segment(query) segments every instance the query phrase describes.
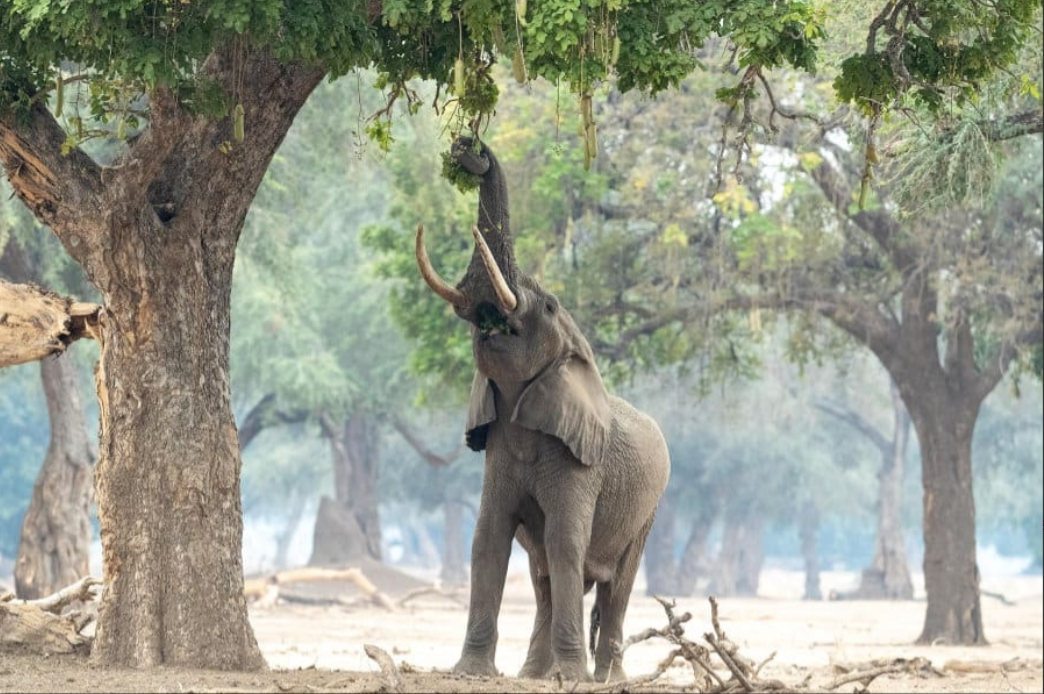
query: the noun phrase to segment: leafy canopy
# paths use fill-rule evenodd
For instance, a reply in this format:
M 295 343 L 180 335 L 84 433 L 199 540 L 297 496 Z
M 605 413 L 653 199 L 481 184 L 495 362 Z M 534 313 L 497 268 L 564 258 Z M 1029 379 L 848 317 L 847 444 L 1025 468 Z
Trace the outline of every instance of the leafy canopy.
M 370 2 L 317 0 L 288 3 L 275 0 L 212 0 L 204 3 L 179 0 L 84 0 L 76 3 L 45 0 L 0 0 L 0 115 L 13 111 L 25 115 L 33 100 L 54 94 L 57 112 L 66 82 L 88 85 L 91 116 L 104 121 L 116 114 L 125 118 L 138 96 L 164 84 L 198 112 L 224 115 L 235 100 L 200 78 L 202 61 L 216 48 L 232 52 L 265 47 L 275 59 L 323 65 L 334 78 L 358 67 L 375 66 L 382 75 L 379 86 L 390 87 L 390 100 L 405 96 L 414 110 L 420 106 L 407 84 L 413 78 L 431 79 L 445 86 L 462 121 L 469 119 L 472 125 L 493 112 L 499 91 L 489 72 L 495 63 L 511 64 L 520 82 L 539 77 L 567 84 L 581 96 L 613 73 L 621 90 L 638 89 L 653 93 L 675 85 L 698 66 L 696 51 L 712 33 L 729 33 L 745 63 L 772 67 L 787 63 L 804 70 L 813 70 L 821 28 L 811 3 L 762 0 L 712 0 L 695 4 L 688 0 L 560 0 L 528 4 L 525 0 L 447 0 Z M 389 135 L 376 125 L 370 134 L 380 139 Z

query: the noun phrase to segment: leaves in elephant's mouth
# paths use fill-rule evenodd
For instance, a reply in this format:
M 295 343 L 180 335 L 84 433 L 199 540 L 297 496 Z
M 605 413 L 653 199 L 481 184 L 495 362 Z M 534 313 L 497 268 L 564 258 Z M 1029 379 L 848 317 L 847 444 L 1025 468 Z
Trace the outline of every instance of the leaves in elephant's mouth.
M 494 334 L 500 334 L 517 335 L 517 331 L 510 325 L 505 317 L 499 311 L 489 306 L 486 311 L 480 309 L 476 317 L 476 325 L 484 338 Z

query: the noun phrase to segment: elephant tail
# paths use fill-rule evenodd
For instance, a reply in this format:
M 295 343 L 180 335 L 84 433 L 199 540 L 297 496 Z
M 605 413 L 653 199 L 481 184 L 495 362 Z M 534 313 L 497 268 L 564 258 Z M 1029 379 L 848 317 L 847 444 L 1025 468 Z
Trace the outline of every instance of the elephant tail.
M 597 636 L 600 626 L 600 612 L 597 601 L 590 612 L 589 646 L 590 652 L 592 656 L 595 656 Z

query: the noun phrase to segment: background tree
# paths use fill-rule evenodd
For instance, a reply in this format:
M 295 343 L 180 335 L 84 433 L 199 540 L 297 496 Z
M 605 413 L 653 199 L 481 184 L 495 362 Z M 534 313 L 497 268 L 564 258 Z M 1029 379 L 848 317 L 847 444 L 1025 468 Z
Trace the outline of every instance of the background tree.
M 93 508 L 93 465 L 97 457 L 95 445 L 88 432 L 81 396 L 83 389 L 80 366 L 76 363 L 84 354 L 68 354 L 43 360 L 39 366 L 50 426 L 50 442 L 39 469 L 28 508 L 16 503 L 13 508 L 24 509 L 14 571 L 16 593 L 24 599 L 38 598 L 53 593 L 87 575 L 89 552 L 93 531 L 91 519 Z M 30 216 L 15 202 L 0 203 L 0 276 L 18 283 L 33 282 L 67 289 L 71 285 L 83 291 L 85 283 L 53 240 L 40 233 Z M 7 189 L 2 185 L 0 195 Z

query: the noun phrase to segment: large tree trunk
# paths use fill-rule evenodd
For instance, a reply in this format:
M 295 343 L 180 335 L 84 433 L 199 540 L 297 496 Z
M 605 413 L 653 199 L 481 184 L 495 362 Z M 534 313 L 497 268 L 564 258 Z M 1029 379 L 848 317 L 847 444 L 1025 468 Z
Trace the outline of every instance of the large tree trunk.
M 955 397 L 933 397 L 927 393 L 907 401 L 921 444 L 925 554 L 924 569 L 928 606 L 923 630 L 917 641 L 922 644 L 985 644 L 980 595 L 980 578 L 976 555 L 975 505 L 972 484 L 972 438 L 979 407 Z
M 315 566 L 331 566 L 351 563 L 364 556 L 378 561 L 382 559 L 377 489 L 378 473 L 378 435 L 376 418 L 366 413 L 358 413 L 349 417 L 342 426 L 334 426 L 325 415 L 323 421 L 324 432 L 330 439 L 334 469 L 335 498 L 322 497 L 314 534 L 313 552 L 308 564 Z
M 242 527 L 239 443 L 230 404 L 228 374 L 228 346 L 233 244 L 223 248 L 199 237 L 204 230 L 187 222 L 180 230 L 130 228 L 115 252 L 118 272 L 128 290 L 109 292 L 101 358 L 98 369 L 98 387 L 101 410 L 101 457 L 97 487 L 107 588 L 97 634 L 95 657 L 106 664 L 155 665 L 169 663 L 225 669 L 258 668 L 263 662 L 247 618 L 242 589 Z
M 80 397 L 80 383 L 75 365 L 69 357 L 44 359 L 41 363 L 41 373 L 50 419 L 50 442 L 22 527 L 18 557 L 14 572 L 16 591 L 21 599 L 37 599 L 54 593 L 88 574 L 91 537 L 90 509 L 94 499 L 93 467 L 96 457 L 89 440 Z
M 105 308 L 99 319 L 100 360 L 96 372 L 101 426 L 96 488 L 106 584 L 92 656 L 98 664 L 141 667 L 162 664 L 221 669 L 256 669 L 265 666 L 248 619 L 243 587 L 239 438 L 230 405 L 228 360 L 231 280 L 235 249 L 246 213 L 273 155 L 307 97 L 323 77 L 323 69 L 278 62 L 268 51 L 228 47 L 212 54 L 201 67 L 201 80 L 211 80 L 244 107 L 247 138 L 233 144 L 232 121 L 189 114 L 162 85 L 149 93 L 149 126 L 132 141 L 112 166 L 103 168 L 77 147 L 65 152 L 66 134 L 42 104 L 35 104 L 24 123 L 0 122 L 0 159 L 15 191 L 42 223 L 48 224 L 103 296 Z

